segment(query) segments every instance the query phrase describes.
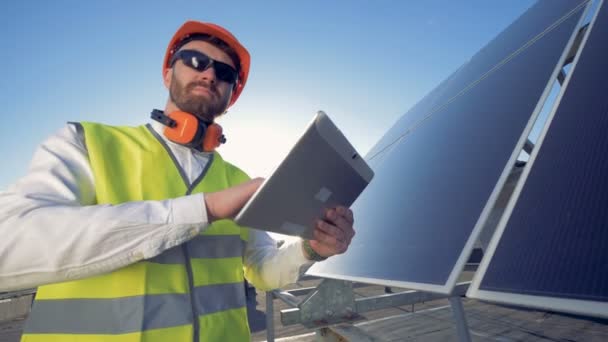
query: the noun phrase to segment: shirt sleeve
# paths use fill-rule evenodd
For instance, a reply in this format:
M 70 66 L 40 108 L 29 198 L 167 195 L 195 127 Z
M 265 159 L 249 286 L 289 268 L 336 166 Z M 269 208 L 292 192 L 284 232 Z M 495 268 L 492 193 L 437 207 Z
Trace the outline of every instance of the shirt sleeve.
M 0 292 L 33 287 L 43 284 L 87 277 L 115 270 L 140 260 L 153 257 L 198 235 L 208 224 L 203 194 L 199 194 L 160 201 L 129 202 L 117 205 L 97 205 L 94 180 L 83 138 L 73 125 L 68 125 L 42 143 L 34 154 L 28 173 L 0 195 Z
M 248 281 L 252 283 L 256 288 L 264 290 L 270 290 L 279 288 L 289 284 L 297 282 L 300 277 L 314 262 L 305 258 L 300 239 L 288 239 L 281 247 L 277 247 L 277 241 L 264 231 L 250 229 L 249 238 L 245 251 L 245 275 Z

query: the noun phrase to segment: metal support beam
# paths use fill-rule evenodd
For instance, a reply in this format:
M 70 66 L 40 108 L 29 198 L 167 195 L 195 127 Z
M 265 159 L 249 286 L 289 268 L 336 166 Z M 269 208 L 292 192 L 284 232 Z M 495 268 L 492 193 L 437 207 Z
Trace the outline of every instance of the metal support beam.
M 580 47 L 580 45 L 585 34 L 590 24 L 586 24 L 580 28 L 568 54 L 563 65 L 564 67 L 572 63 Z
M 403 292 L 356 299 L 356 312 L 359 313 L 393 307 L 408 305 L 440 299 L 448 297 L 447 295 L 434 293 L 424 292 L 413 290 Z M 469 282 L 457 284 L 455 287 L 452 295 L 460 296 L 465 294 L 469 286 Z
M 561 87 L 562 86 L 563 86 L 564 81 L 565 83 L 566 74 L 563 69 L 561 69 L 559 75 L 558 73 L 557 79 Z
M 456 285 L 451 295 L 440 294 L 415 291 L 408 291 L 397 293 L 355 299 L 351 302 L 348 298 L 340 299 L 341 293 L 348 292 L 348 288 L 342 290 L 338 293 L 329 291 L 319 292 L 315 292 L 316 296 L 315 302 L 323 302 L 322 307 L 315 307 L 310 301 L 305 314 L 303 314 L 303 307 L 282 310 L 280 311 L 282 325 L 302 324 L 309 327 L 316 327 L 343 322 L 351 322 L 359 319 L 359 314 L 364 312 L 399 306 L 408 305 L 445 298 L 452 296 L 463 296 L 467 290 L 470 282 L 465 282 Z M 342 300 L 342 303 L 334 305 L 332 302 Z M 352 295 L 352 286 L 349 291 Z M 351 308 L 350 312 L 347 308 Z
M 531 140 L 527 139 L 526 143 L 524 145 L 523 150 L 529 155 L 531 155 L 532 151 L 534 148 L 534 144 Z
M 297 305 L 292 305 L 294 297 L 304 296 L 309 294 L 317 289 L 317 287 L 304 287 L 306 288 L 290 289 L 292 290 L 282 291 L 278 289 L 272 291 L 274 294 L 275 298 L 282 300 L 289 305 L 295 307 Z M 359 283 L 353 283 L 352 286 L 353 290 L 355 288 L 368 286 L 367 284 Z M 301 301 L 298 299 L 294 299 L 299 303 Z M 285 300 L 283 299 L 288 298 Z
M 315 288 L 317 287 L 304 287 L 306 288 L 301 288 L 284 291 L 280 291 L 282 292 L 286 292 L 294 296 L 302 296 L 307 295 L 317 289 Z M 278 290 L 273 290 L 276 291 Z
M 351 282 L 331 279 L 324 279 L 318 286 L 316 290 L 310 294 L 298 305 L 299 323 L 311 328 L 315 328 L 343 322 L 349 322 L 356 318 L 355 311 L 355 300 Z
M 290 292 L 286 291 L 274 290 L 271 292 L 273 296 L 281 300 L 287 304 L 292 307 L 297 307 L 301 303 L 300 299 Z
M 454 316 L 458 335 L 461 342 L 470 342 L 471 340 L 465 314 L 464 309 L 462 305 L 461 299 L 458 295 L 458 297 L 449 297 L 449 299 Z
M 380 342 L 385 341 L 375 337 L 371 336 L 364 331 L 357 327 L 349 324 L 335 325 L 337 326 L 327 327 L 321 328 L 316 331 L 316 340 L 319 342 L 346 342 L 344 341 L 353 342 Z
M 0 300 L 3 300 L 8 299 L 22 297 L 20 296 L 32 295 L 36 293 L 37 289 L 33 288 L 35 289 L 28 289 L 15 291 L 9 292 L 0 292 Z
M 274 342 L 274 333 L 275 331 L 274 326 L 274 318 L 273 320 L 274 312 L 273 303 L 274 297 L 273 292 L 269 291 L 266 294 L 266 324 L 267 338 L 267 342 Z
M 574 41 L 570 49 L 562 67 L 565 67 L 573 62 L 574 59 L 579 50 L 582 40 L 590 24 L 586 24 L 580 28 Z M 566 72 L 562 69 L 558 75 L 557 79 L 561 87 L 566 79 Z

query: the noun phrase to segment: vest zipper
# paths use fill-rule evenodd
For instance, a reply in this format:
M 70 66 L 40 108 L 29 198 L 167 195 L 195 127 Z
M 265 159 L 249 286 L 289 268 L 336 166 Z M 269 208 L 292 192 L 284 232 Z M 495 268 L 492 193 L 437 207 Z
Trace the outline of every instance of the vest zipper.
M 190 292 L 191 304 L 193 316 L 193 342 L 199 342 L 200 331 L 199 314 L 196 308 L 196 300 L 194 292 L 194 287 L 193 274 L 191 262 L 188 251 L 187 246 L 189 242 L 182 244 L 182 248 L 186 261 L 186 268 L 188 277 L 188 281 Z
M 196 308 L 195 302 L 193 274 L 191 263 L 191 261 L 187 247 L 188 242 L 181 245 L 185 256 L 190 292 L 192 310 L 194 318 L 193 333 L 193 342 L 199 342 L 200 330 L 200 324 L 198 319 L 199 315 Z M 201 182 L 203 178 L 206 174 L 210 167 L 213 161 L 213 155 L 210 155 L 209 160 L 199 176 L 192 184 L 188 186 L 188 189 L 185 195 L 190 195 L 196 186 Z

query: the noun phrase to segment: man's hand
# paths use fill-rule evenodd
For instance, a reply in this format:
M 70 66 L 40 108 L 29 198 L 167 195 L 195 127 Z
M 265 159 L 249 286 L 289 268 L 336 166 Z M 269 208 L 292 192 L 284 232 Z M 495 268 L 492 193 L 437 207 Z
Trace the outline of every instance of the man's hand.
M 354 221 L 353 212 L 347 208 L 341 206 L 327 210 L 324 219 L 318 220 L 314 232 L 313 232 L 315 239 L 309 241 L 311 248 L 318 254 L 323 257 L 329 257 L 337 254 L 341 254 L 345 252 L 350 244 L 355 232 L 353 227 Z
M 264 178 L 256 178 L 249 181 L 233 187 L 224 190 L 211 193 L 206 193 L 204 197 L 209 223 L 221 219 L 234 218 L 241 209 L 264 181 Z

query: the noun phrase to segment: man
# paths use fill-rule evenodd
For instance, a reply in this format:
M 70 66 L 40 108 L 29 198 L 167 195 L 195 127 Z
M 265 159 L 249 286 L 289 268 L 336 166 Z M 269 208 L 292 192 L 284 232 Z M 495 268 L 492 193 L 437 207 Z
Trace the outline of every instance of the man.
M 0 196 L 0 291 L 40 286 L 30 317 L 24 329 L 23 341 L 240 341 L 250 339 L 243 283 L 244 277 L 260 289 L 271 289 L 295 282 L 300 274 L 315 261 L 346 251 L 354 234 L 352 212 L 344 207 L 333 208 L 318 222 L 314 240 L 293 242 L 280 247 L 265 233 L 240 227 L 230 221 L 260 185 L 261 179 L 250 180 L 241 170 L 223 160 L 217 152 L 206 152 L 202 145 L 212 133 L 213 121 L 237 100 L 246 82 L 249 70 L 249 53 L 230 32 L 214 24 L 188 21 L 176 32 L 168 47 L 163 64 L 163 81 L 170 95 L 163 113 L 155 110 L 155 118 L 162 121 L 138 127 L 112 127 L 94 123 L 72 123 L 42 144 L 35 154 L 29 173 Z M 174 123 L 182 123 L 196 121 L 194 138 L 184 141 L 171 128 Z M 204 136 L 195 132 L 202 127 L 208 128 Z M 216 134 L 212 145 L 220 144 L 220 135 Z

